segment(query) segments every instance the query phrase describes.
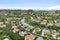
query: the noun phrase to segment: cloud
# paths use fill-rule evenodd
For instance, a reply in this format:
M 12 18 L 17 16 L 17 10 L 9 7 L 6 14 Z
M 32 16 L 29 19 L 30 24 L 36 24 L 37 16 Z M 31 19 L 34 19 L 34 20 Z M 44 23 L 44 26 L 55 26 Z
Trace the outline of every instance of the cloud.
M 10 6 L 12 7 L 8 6 L 2 7 L 4 6 L 1 7 L 0 5 L 0 9 L 21 9 L 26 10 L 30 9 L 37 10 L 43 10 L 45 8 L 39 7 L 41 8 L 33 6 L 29 7 L 31 6 L 24 7 L 20 7 L 12 6 L 14 7 Z
M 33 7 L 19 7 L 13 6 L 15 7 L 10 6 L 12 7 L 8 6 L 10 7 L 4 6 L 6 7 L 0 7 L 0 9 L 25 9 L 23 10 L 32 9 L 36 9 Z
M 60 10 L 60 6 L 52 6 L 45 9 L 49 10 Z
M 23 7 L 11 7 L 4 6 L 6 7 L 0 7 L 0 9 L 19 9 Z M 25 8 L 23 8 L 23 9 L 24 9 Z
M 12 7 L 8 6 L 4 6 L 6 7 L 2 6 L 2 8 L 0 5 L 0 9 L 24 9 L 25 10 L 30 9 L 37 10 L 35 9 L 40 10 L 60 10 L 60 6 L 55 6 L 45 7 L 47 8 L 43 7 L 38 7 L 32 6 L 33 7 L 26 6 L 28 7 L 23 7 L 19 6 L 21 7 L 12 6 L 14 7 L 10 6 Z

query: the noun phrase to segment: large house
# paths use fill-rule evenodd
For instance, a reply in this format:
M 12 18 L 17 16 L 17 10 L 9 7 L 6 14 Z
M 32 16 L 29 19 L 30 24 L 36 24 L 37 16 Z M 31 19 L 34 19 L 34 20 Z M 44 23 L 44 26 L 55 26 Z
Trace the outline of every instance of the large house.
M 25 40 L 34 40 L 35 39 L 35 35 L 31 34 L 30 35 L 26 35 L 25 38 Z
M 50 35 L 50 30 L 45 28 L 42 30 L 42 32 L 41 36 Z
M 11 27 L 13 28 L 13 32 L 15 33 L 20 31 L 20 29 L 16 26 Z

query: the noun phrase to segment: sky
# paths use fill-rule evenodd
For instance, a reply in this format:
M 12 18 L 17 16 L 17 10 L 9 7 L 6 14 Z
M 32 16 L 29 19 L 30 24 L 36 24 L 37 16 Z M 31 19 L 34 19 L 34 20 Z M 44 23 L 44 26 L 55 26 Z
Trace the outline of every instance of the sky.
M 0 9 L 32 9 L 37 10 L 35 9 L 44 10 L 49 10 L 53 9 L 57 10 L 55 9 L 60 10 L 60 0 L 0 0 Z

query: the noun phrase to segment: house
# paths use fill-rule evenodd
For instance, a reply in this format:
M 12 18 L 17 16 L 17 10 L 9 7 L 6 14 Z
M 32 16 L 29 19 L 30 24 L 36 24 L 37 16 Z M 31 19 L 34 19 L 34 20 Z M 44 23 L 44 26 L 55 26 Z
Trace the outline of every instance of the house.
M 47 23 L 47 26 L 53 26 L 55 24 L 51 23 Z
M 41 20 L 41 17 L 37 17 L 38 20 Z
M 35 28 L 27 23 L 25 23 L 22 19 L 21 23 L 23 28 L 25 28 L 26 27 L 30 29 Z
M 47 26 L 53 26 L 54 24 L 52 20 L 48 20 L 47 22 Z
M 28 24 L 26 22 L 24 26 L 27 26 L 32 29 L 34 27 Z
M 5 23 L 4 25 L 3 23 L 4 22 L 0 22 L 0 28 L 6 27 Z
M 32 17 L 31 16 L 31 21 L 40 22 L 40 20 L 37 20 Z
M 9 23 L 9 21 L 5 21 L 5 23 Z
M 2 25 L 0 25 L 0 28 L 6 27 L 6 25 L 4 24 Z
M 8 22 L 14 18 L 10 17 L 5 19 L 7 20 L 5 21 L 9 21 Z
M 56 26 L 60 26 L 58 24 L 54 24 Z
M 36 33 L 41 31 L 41 29 L 39 28 L 34 28 L 33 33 L 35 33 L 36 35 Z
M 36 40 L 44 40 L 42 37 L 38 37 Z
M 60 26 L 60 22 L 58 22 L 58 26 Z
M 12 29 L 15 28 L 19 27 L 18 26 L 12 25 Z
M 5 38 L 4 40 L 9 40 L 9 38 Z
M 15 33 L 20 31 L 20 29 L 14 29 L 13 32 Z
M 58 40 L 60 40 L 60 37 L 58 37 Z
M 56 30 L 52 30 L 52 37 L 56 39 L 56 38 L 58 34 Z
M 7 22 L 8 21 L 12 20 L 10 18 L 6 18 Z
M 10 22 L 12 23 L 17 22 L 13 20 L 13 21 Z
M 48 20 L 43 20 L 41 23 L 41 24 L 46 25 L 47 21 Z
M 10 40 L 8 36 L 4 35 L 3 38 L 3 40 Z
M 50 30 L 45 28 L 42 30 L 42 32 L 41 36 L 48 35 L 50 35 Z
M 31 20 L 35 20 L 33 19 L 35 18 L 31 17 L 30 16 Z
M 21 31 L 20 30 L 19 35 L 24 37 L 26 33 L 25 31 Z
M 20 30 L 17 26 L 13 26 L 13 32 L 15 33 L 20 31 Z
M 24 17 L 21 21 L 21 25 L 24 25 L 25 23 L 25 19 Z
M 50 19 L 52 17 L 45 17 L 46 19 Z
M 35 35 L 31 34 L 30 35 L 26 35 L 25 38 L 25 40 L 34 40 L 35 39 Z
M 56 22 L 58 21 L 54 20 L 55 23 L 58 23 Z
M 0 30 L 0 34 L 2 31 L 3 30 Z
M 55 24 L 55 26 L 60 26 L 60 20 L 58 19 L 59 20 L 54 20 Z
M 40 17 L 38 17 L 36 18 L 40 20 Z
M 0 22 L 0 24 L 3 24 L 5 22 Z

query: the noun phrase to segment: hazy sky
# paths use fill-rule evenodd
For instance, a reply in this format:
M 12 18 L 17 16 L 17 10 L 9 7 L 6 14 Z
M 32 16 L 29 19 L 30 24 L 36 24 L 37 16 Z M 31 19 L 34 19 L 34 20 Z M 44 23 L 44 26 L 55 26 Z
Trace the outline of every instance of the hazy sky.
M 60 7 L 60 0 L 0 0 L 0 8 L 2 9 L 6 8 L 10 9 L 8 8 L 13 9 L 53 9 L 51 8 L 59 9 Z

